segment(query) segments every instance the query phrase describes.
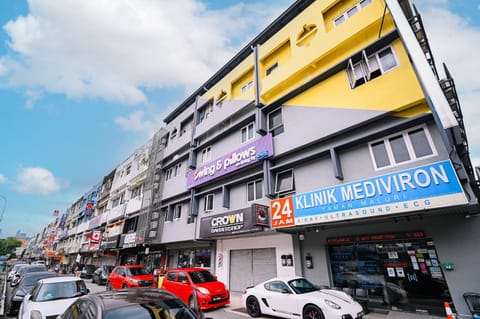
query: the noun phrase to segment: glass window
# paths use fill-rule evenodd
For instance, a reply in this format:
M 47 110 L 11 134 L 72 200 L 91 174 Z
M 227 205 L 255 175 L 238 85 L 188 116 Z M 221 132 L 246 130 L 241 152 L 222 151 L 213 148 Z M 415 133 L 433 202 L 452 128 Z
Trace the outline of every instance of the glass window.
M 275 62 L 274 64 L 267 68 L 266 72 L 266 76 L 270 75 L 272 72 L 278 68 L 278 62 Z
M 201 164 L 204 164 L 210 161 L 211 159 L 211 146 L 208 146 L 202 150 L 201 157 Z
M 390 162 L 386 148 L 385 144 L 382 140 L 382 142 L 374 143 L 371 146 L 376 165 L 379 168 L 390 165 Z
M 213 209 L 213 194 L 209 194 L 204 197 L 204 211 L 212 211 Z
M 392 47 L 387 47 L 367 57 L 365 50 L 360 57 L 354 61 L 350 59 L 346 69 L 347 75 L 351 88 L 355 88 L 355 87 L 370 81 L 397 66 L 398 64 Z
M 282 115 L 282 110 L 283 109 L 279 108 L 278 109 L 268 114 L 268 130 L 275 136 L 283 132 L 284 130 Z
M 414 151 L 417 158 L 426 156 L 434 154 L 433 153 L 433 151 L 424 129 L 422 128 L 410 132 L 408 133 Z
M 174 209 L 174 214 L 173 218 L 174 220 L 176 219 L 180 219 L 181 217 L 182 205 L 176 205 Z
M 389 47 L 379 52 L 378 55 L 383 72 L 385 72 L 395 67 L 397 64 L 396 60 L 391 48 Z
M 242 143 L 244 143 L 248 141 L 253 139 L 254 135 L 254 127 L 253 123 L 251 123 L 245 127 L 242 128 L 241 133 L 242 139 Z
M 290 191 L 294 189 L 293 178 L 293 170 L 288 170 L 283 172 L 277 173 L 276 178 L 276 184 L 275 189 L 276 193 L 280 193 Z
M 407 130 L 395 135 L 387 137 L 381 140 L 370 143 L 370 150 L 376 169 L 387 167 L 416 160 L 430 156 L 436 155 L 436 151 L 432 140 L 426 127 L 427 126 L 422 126 Z
M 404 139 L 403 136 L 395 136 L 397 137 L 390 138 L 389 141 L 390 145 L 392 149 L 393 155 L 396 163 L 404 162 L 410 160 L 410 158 L 406 144 Z
M 262 198 L 262 181 L 260 180 L 258 180 L 253 182 L 247 183 L 247 201 L 252 201 L 257 200 Z

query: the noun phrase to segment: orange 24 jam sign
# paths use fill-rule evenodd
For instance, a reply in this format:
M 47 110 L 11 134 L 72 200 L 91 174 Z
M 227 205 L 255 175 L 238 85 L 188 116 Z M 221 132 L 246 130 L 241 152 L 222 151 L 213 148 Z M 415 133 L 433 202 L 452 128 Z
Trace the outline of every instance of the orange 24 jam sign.
M 278 228 L 291 226 L 295 225 L 294 213 L 293 208 L 293 201 L 291 196 L 288 197 L 271 200 L 270 204 L 271 220 L 272 228 Z

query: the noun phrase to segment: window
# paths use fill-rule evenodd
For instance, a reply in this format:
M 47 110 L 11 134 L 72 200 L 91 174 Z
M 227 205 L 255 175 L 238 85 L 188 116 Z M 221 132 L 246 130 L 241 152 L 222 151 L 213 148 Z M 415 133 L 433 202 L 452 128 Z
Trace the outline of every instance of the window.
M 367 6 L 373 0 L 363 0 L 358 3 L 344 12 L 333 21 L 334 26 L 336 27 L 342 23 L 346 21 L 346 20 L 354 15 L 363 8 Z
M 141 194 L 141 186 L 136 186 L 138 187 L 134 187 L 131 192 L 131 198 L 135 198 L 140 196 Z
M 275 192 L 278 193 L 283 193 L 291 191 L 295 190 L 294 189 L 293 170 L 288 170 L 281 172 L 277 173 L 276 177 L 275 186 Z
M 374 164 L 376 169 L 379 169 L 417 160 L 423 158 L 436 155 L 436 151 L 431 137 L 426 127 L 422 126 L 389 136 L 381 140 L 370 143 L 370 149 Z
M 263 197 L 262 192 L 262 180 L 259 180 L 248 183 L 247 184 L 247 201 L 252 201 L 260 199 Z
M 268 131 L 272 133 L 273 137 L 284 132 L 284 129 L 282 117 L 282 112 L 281 108 L 278 108 L 278 109 L 268 114 Z
M 176 205 L 174 208 L 174 212 L 173 217 L 174 220 L 179 219 L 181 218 L 181 214 L 182 206 L 180 203 L 180 205 Z
M 212 154 L 211 153 L 211 146 L 207 146 L 209 147 L 204 148 L 201 153 L 201 164 L 204 164 L 210 161 L 211 159 Z
M 209 101 L 208 104 L 202 107 L 197 111 L 198 113 L 197 120 L 197 124 L 199 124 L 209 116 L 213 111 L 213 101 Z
M 215 105 L 220 108 L 221 108 L 225 100 L 226 100 L 227 94 L 224 90 L 222 90 L 216 100 Z
M 182 163 L 179 163 L 175 165 L 174 170 L 174 176 L 178 176 L 182 173 L 181 172 Z
M 126 169 L 126 175 L 129 175 L 131 171 L 131 164 L 127 166 Z
M 251 123 L 250 124 L 242 128 L 241 133 L 242 144 L 254 138 L 254 125 L 255 124 Z
M 275 62 L 275 63 L 266 69 L 266 76 L 269 76 L 273 71 L 277 69 L 279 65 L 278 66 L 278 62 Z
M 204 197 L 204 212 L 213 211 L 213 201 L 214 197 L 213 194 L 209 194 Z
M 165 172 L 165 180 L 167 181 L 171 179 L 172 178 L 172 174 L 173 170 L 174 169 L 170 168 Z
M 347 74 L 350 85 L 352 89 L 369 81 L 379 76 L 396 67 L 398 63 L 392 47 L 387 47 L 367 57 L 365 51 L 362 52 L 362 55 L 359 61 L 355 62 L 350 59 L 347 68 Z
M 172 139 L 172 140 L 176 137 L 177 133 L 177 129 L 175 128 L 174 128 L 171 133 L 170 135 L 170 139 Z
M 243 86 L 242 85 L 241 92 L 244 93 L 253 86 L 253 80 L 250 80 L 248 83 Z
M 169 222 L 173 221 L 173 209 L 170 208 L 172 207 L 168 207 L 165 212 L 165 222 Z

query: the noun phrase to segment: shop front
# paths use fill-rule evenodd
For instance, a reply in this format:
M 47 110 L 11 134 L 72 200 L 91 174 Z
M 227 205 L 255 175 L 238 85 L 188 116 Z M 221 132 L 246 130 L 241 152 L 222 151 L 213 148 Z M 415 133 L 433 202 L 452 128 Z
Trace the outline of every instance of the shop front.
M 413 232 L 373 234 L 327 238 L 329 263 L 331 271 L 332 284 L 335 289 L 342 290 L 348 293 L 358 300 L 365 300 L 370 308 L 385 308 L 410 312 L 422 312 L 432 314 L 444 314 L 444 301 L 451 302 L 450 294 L 443 273 L 442 267 L 432 238 L 427 238 L 422 230 Z
M 268 207 L 258 204 L 254 204 L 246 208 L 202 218 L 200 226 L 200 236 L 205 239 L 210 238 L 216 239 L 216 256 L 213 260 L 216 274 L 220 280 L 228 285 L 230 290 L 236 292 L 241 292 L 247 287 L 282 274 L 294 274 L 293 259 L 293 243 L 290 235 L 276 233 L 269 230 Z M 286 264 L 287 256 L 290 256 L 291 263 Z

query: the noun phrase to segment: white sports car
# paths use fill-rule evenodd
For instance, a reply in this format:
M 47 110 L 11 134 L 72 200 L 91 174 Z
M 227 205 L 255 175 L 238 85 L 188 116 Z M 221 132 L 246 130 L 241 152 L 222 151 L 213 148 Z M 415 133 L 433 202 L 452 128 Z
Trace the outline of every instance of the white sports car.
M 330 289 L 322 289 L 302 277 L 290 277 L 288 278 L 274 278 L 259 284 L 255 286 L 246 288 L 242 296 L 242 300 L 250 317 L 258 317 L 264 315 L 268 315 L 286 318 L 297 319 L 360 319 L 364 317 L 363 307 L 350 296 L 344 292 Z

